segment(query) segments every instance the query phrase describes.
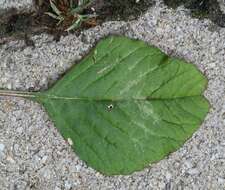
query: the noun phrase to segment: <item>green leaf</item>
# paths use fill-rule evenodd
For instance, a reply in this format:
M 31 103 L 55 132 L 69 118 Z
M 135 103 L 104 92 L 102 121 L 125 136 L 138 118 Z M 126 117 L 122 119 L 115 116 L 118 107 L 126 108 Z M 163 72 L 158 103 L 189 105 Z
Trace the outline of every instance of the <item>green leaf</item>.
M 53 2 L 53 0 L 50 0 L 50 4 L 53 11 L 59 16 L 61 15 L 61 12 L 56 6 Z
M 202 123 L 209 109 L 209 104 L 202 94 L 207 84 L 207 80 L 195 66 L 179 59 L 169 57 L 158 49 L 143 42 L 123 37 L 111 36 L 101 40 L 93 50 L 49 90 L 35 95 L 37 101 L 41 103 L 45 108 L 54 122 L 57 128 L 63 136 L 72 146 L 76 153 L 90 166 L 107 175 L 124 174 L 129 174 L 135 171 L 140 170 L 152 163 L 156 162 L 162 159 L 170 153 L 180 148 L 188 138 L 189 139 Z
M 48 12 L 45 13 L 45 14 L 55 19 L 60 20 L 60 21 L 64 19 L 62 16 L 58 16 L 52 13 Z
M 82 21 L 79 17 L 71 26 L 66 29 L 67 33 L 68 32 L 75 29 L 79 28 L 82 22 Z

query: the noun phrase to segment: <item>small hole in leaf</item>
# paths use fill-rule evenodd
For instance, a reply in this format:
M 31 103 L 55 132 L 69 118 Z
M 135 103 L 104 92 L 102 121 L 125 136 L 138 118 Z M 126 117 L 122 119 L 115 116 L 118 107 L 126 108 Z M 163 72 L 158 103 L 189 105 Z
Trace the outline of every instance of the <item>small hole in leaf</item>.
M 108 110 L 109 111 L 110 111 L 114 108 L 113 104 L 111 104 L 107 106 Z

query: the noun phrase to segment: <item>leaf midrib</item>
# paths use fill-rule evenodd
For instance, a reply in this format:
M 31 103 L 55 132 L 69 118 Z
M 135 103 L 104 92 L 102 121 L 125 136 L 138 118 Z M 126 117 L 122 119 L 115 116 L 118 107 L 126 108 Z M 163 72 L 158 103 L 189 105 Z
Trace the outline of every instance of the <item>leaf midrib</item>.
M 76 97 L 78 96 L 73 97 L 61 96 L 51 95 L 39 93 L 36 97 L 37 98 L 57 100 L 75 100 L 80 101 L 78 100 L 85 101 L 112 101 L 116 102 L 123 101 L 157 101 L 170 100 L 181 99 L 192 98 L 199 97 L 203 97 L 203 95 L 201 94 L 199 95 L 183 96 L 163 98 L 148 97 L 133 97 L 121 98 L 117 97 L 113 98 L 107 98 L 89 97 Z

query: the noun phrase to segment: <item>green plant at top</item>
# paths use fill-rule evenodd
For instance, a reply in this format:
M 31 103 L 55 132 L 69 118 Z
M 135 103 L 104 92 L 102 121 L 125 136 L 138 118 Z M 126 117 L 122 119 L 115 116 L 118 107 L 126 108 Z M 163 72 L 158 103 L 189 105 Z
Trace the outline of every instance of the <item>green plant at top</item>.
M 62 24 L 66 31 L 70 31 L 79 28 L 82 24 L 83 23 L 90 25 L 95 25 L 95 19 L 97 15 L 95 13 L 91 14 L 83 14 L 85 9 L 86 9 L 91 5 L 92 1 L 93 0 L 77 0 L 79 1 L 75 3 L 73 0 L 65 0 L 61 1 L 58 3 L 54 0 L 50 0 L 50 5 L 53 12 L 46 12 L 46 14 L 55 19 L 58 20 L 57 26 L 58 25 Z

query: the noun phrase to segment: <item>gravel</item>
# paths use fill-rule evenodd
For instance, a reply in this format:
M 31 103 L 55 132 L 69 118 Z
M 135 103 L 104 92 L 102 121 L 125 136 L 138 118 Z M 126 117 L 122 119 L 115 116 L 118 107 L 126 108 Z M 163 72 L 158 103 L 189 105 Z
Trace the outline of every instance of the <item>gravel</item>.
M 220 7 L 223 13 L 225 14 L 225 0 L 218 0 L 218 1 L 220 5 Z
M 0 9 L 5 9 L 14 8 L 26 10 L 30 9 L 33 5 L 33 1 L 31 0 L 0 0 Z
M 59 78 L 72 65 L 91 49 L 95 42 L 108 34 L 120 34 L 143 40 L 158 47 L 170 55 L 183 58 L 197 65 L 200 70 L 206 75 L 209 80 L 208 87 L 205 94 L 211 104 L 210 112 L 201 127 L 183 147 L 163 160 L 129 176 L 121 176 L 107 177 L 86 166 L 76 155 L 54 127 L 48 116 L 40 105 L 25 99 L 0 97 L 0 190 L 16 189 L 23 190 L 27 189 L 58 190 L 82 190 L 91 189 L 95 190 L 158 189 L 167 190 L 182 189 L 209 190 L 214 189 L 225 190 L 225 65 L 225 29 L 217 27 L 210 20 L 200 20 L 191 18 L 189 12 L 181 7 L 176 10 L 169 9 L 159 1 L 154 7 L 150 8 L 147 13 L 136 21 L 128 22 L 108 22 L 100 26 L 84 31 L 78 36 L 70 34 L 64 37 L 58 42 L 53 41 L 53 37 L 46 34 L 37 35 L 32 37 L 36 47 L 27 47 L 23 41 L 13 41 L 0 47 L 0 87 L 8 89 L 29 90 L 42 90 L 46 89 Z M 3 2 L 0 1 L 0 8 Z

